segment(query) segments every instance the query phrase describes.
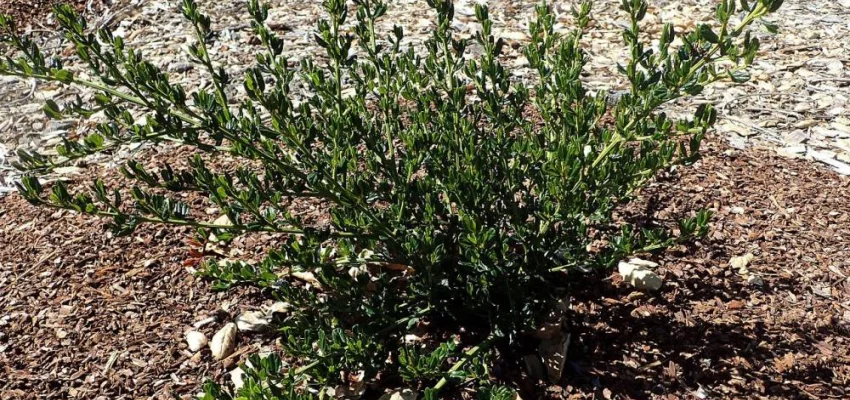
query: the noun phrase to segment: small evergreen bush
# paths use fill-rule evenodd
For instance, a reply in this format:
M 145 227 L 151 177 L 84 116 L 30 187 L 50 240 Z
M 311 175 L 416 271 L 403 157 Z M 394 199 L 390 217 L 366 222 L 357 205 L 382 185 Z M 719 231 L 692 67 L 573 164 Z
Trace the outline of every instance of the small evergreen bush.
M 656 250 L 706 234 L 709 213 L 697 212 L 671 229 L 640 229 L 613 218 L 613 212 L 659 172 L 698 160 L 700 143 L 717 116 L 710 105 L 699 105 L 690 119 L 672 121 L 660 107 L 723 78 L 742 83 L 760 45 L 747 28 L 780 6 L 782 0 L 721 0 L 716 9 L 717 22 L 682 34 L 667 23 L 654 43 L 639 28 L 648 6 L 645 0 L 622 0 L 622 8 L 631 20 L 622 37 L 632 56 L 616 67 L 630 82 L 629 90 L 610 106 L 605 93 L 591 95 L 580 80 L 586 57 L 580 46 L 592 6 L 586 1 L 572 11 L 576 30 L 564 36 L 554 32 L 554 16 L 545 5 L 538 6 L 523 53 L 535 73 L 527 83 L 514 78 L 500 58 L 505 42 L 494 35 L 486 5 L 474 8 L 481 29 L 470 39 L 452 33 L 453 6 L 450 0 L 427 0 L 436 18 L 436 29 L 421 49 L 403 46 L 404 29 L 396 26 L 387 36 L 375 31 L 376 23 L 388 9 L 383 0 L 325 0 L 326 17 L 317 26 L 314 39 L 325 51 L 323 63 L 307 58 L 294 68 L 284 55 L 284 42 L 265 26 L 269 8 L 251 0 L 252 26 L 263 48 L 241 80 L 248 97 L 237 104 L 226 95 L 234 80 L 210 55 L 206 47 L 214 38 L 210 20 L 192 0 L 183 0 L 182 11 L 198 37 L 189 50 L 194 61 L 209 71 L 212 89 L 182 87 L 104 27 L 93 32 L 68 6 L 57 7 L 56 16 L 79 61 L 89 65 L 90 79 L 65 70 L 62 59 L 45 55 L 29 37 L 17 35 L 12 18 L 1 16 L 2 41 L 19 54 L 0 63 L 0 73 L 86 87 L 97 93 L 89 103 L 81 99 L 61 106 L 49 99 L 43 109 L 52 119 L 101 113 L 108 118 L 86 137 L 59 145 L 56 157 L 20 150 L 18 167 L 29 172 L 18 186 L 22 195 L 33 204 L 110 217 L 115 231 L 125 235 L 141 224 L 191 225 L 203 240 L 215 235 L 220 241 L 255 231 L 288 233 L 288 239 L 259 263 L 209 261 L 201 271 L 219 289 L 252 284 L 291 308 L 278 327 L 284 356 L 251 357 L 243 388 L 233 394 L 210 382 L 206 387 L 206 399 L 321 398 L 354 375 L 424 388 L 424 398 L 432 399 L 449 383 L 474 383 L 481 398 L 512 399 L 512 389 L 493 385 L 492 361 L 497 348 L 509 353 L 512 343 L 538 328 L 569 283 L 571 269 L 606 268 L 629 254 Z M 193 147 L 198 153 L 185 171 L 166 166 L 155 172 L 132 160 L 120 170 L 138 186 L 108 189 L 101 181 L 76 194 L 60 181 L 45 191 L 36 176 L 87 155 L 138 142 L 169 142 Z M 229 222 L 215 224 L 190 217 L 189 207 L 162 192 L 198 191 L 223 210 Z M 331 223 L 316 227 L 288 207 L 298 198 L 318 199 L 327 209 Z M 221 171 L 208 166 L 208 159 L 222 153 L 245 161 Z M 415 329 L 426 334 L 428 346 L 406 345 L 405 336 Z M 309 89 L 309 96 L 297 101 L 290 88 L 297 79 Z M 469 56 L 472 45 L 481 55 Z

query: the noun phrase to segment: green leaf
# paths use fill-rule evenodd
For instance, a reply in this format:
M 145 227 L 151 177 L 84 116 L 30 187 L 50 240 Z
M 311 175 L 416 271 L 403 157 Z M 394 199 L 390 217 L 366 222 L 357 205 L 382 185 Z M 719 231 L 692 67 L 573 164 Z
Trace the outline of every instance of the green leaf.
M 699 30 L 701 37 L 710 43 L 715 44 L 719 42 L 719 36 L 714 32 L 710 26 L 703 24 L 699 26 Z
M 778 33 L 779 29 L 778 25 L 774 23 L 768 21 L 762 20 L 761 23 L 767 32 L 774 34 Z
M 750 27 L 781 1 L 766 0 L 740 19 L 733 0 L 721 0 L 715 12 L 721 32 L 704 23 L 689 33 L 675 32 L 669 23 L 659 32 L 643 32 L 639 23 L 649 8 L 646 0 L 621 0 L 630 25 L 621 36 L 628 55 L 615 66 L 626 79 L 621 97 L 593 94 L 585 82 L 611 78 L 590 76 L 584 35 L 590 19 L 590 0 L 572 8 L 576 23 L 572 32 L 557 32 L 555 13 L 543 4 L 530 24 L 530 42 L 521 50 L 537 73 L 517 80 L 517 70 L 500 56 L 504 45 L 485 6 L 474 7 L 481 26 L 472 38 L 453 31 L 454 3 L 448 0 L 427 0 L 435 19 L 422 46 L 402 46 L 403 30 L 385 19 L 387 0 L 325 0 L 325 12 L 313 31 L 320 53 L 288 61 L 283 41 L 267 25 L 268 5 L 249 1 L 250 26 L 258 38 L 252 65 L 229 65 L 207 49 L 218 39 L 203 4 L 182 0 L 181 10 L 197 37 L 188 47 L 190 57 L 201 66 L 209 87 L 182 86 L 106 28 L 92 32 L 70 6 L 57 6 L 57 18 L 79 61 L 90 67 L 83 81 L 61 68 L 63 58 L 46 61 L 40 48 L 26 37 L 7 32 L 2 39 L 12 47 L 0 73 L 81 85 L 98 94 L 59 105 L 51 99 L 43 107 L 50 118 L 105 116 L 83 139 L 63 140 L 55 156 L 19 150 L 15 166 L 36 175 L 79 158 L 130 144 L 172 143 L 191 158 L 185 163 L 144 151 L 118 169 L 131 183 L 108 188 L 102 181 L 81 189 L 58 182 L 45 194 L 34 175 L 18 184 L 24 198 L 34 204 L 111 217 L 110 227 L 118 234 L 130 234 L 141 224 L 181 226 L 176 232 L 194 232 L 184 263 L 222 290 L 245 284 L 286 311 L 271 313 L 279 345 L 287 361 L 251 356 L 238 397 L 247 399 L 276 398 L 315 400 L 330 388 L 349 384 L 354 374 L 366 385 L 380 377 L 399 378 L 431 399 L 457 394 L 457 383 L 476 389 L 480 400 L 512 400 L 516 393 L 490 381 L 496 358 L 509 345 L 537 329 L 564 297 L 587 288 L 569 284 L 570 268 L 610 268 L 635 252 L 654 251 L 707 234 L 709 214 L 698 212 L 684 219 L 637 225 L 618 214 L 655 175 L 697 161 L 705 134 L 718 117 L 709 104 L 696 105 L 692 118 L 673 121 L 665 112 L 668 103 L 699 92 L 722 77 L 739 84 L 750 77 L 738 62 L 751 63 L 759 51 Z M 228 253 L 234 260 L 221 261 L 214 245 L 233 240 L 251 247 L 249 254 Z M 235 395 L 209 382 L 204 389 L 207 400 L 229 400 Z M 211 214 L 228 215 L 230 226 L 209 222 Z M 241 103 L 227 99 L 238 88 L 249 95 Z M 411 333 L 425 339 L 423 343 L 406 343 Z M 684 45 L 671 48 L 678 33 Z
M 73 73 L 69 71 L 62 69 L 58 69 L 60 70 L 54 70 L 53 74 L 54 78 L 55 78 L 61 82 L 66 83 L 71 83 L 73 80 Z
M 729 77 L 730 75 L 731 80 L 737 83 L 743 83 L 748 81 L 751 79 L 751 75 L 746 71 L 742 70 L 734 70 L 729 72 Z
M 61 113 L 58 105 L 52 100 L 47 100 L 43 106 L 43 110 L 47 116 L 52 119 L 62 119 L 63 117 L 62 113 Z

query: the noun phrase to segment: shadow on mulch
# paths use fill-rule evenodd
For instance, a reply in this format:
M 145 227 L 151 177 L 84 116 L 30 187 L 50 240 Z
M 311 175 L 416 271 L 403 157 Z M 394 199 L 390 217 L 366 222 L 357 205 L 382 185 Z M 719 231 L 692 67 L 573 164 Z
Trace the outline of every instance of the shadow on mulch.
M 564 380 L 581 392 L 602 392 L 606 388 L 619 395 L 637 399 L 679 395 L 690 392 L 695 398 L 700 391 L 712 398 L 727 395 L 755 396 L 759 394 L 785 399 L 821 398 L 806 391 L 803 386 L 831 381 L 834 377 L 832 368 L 825 365 L 808 365 L 776 375 L 746 368 L 747 364 L 771 364 L 779 355 L 810 352 L 823 334 L 836 334 L 830 331 L 810 332 L 801 328 L 787 332 L 803 340 L 790 341 L 777 340 L 770 349 L 761 345 L 762 341 L 770 339 L 775 333 L 770 325 L 759 321 L 747 325 L 725 322 L 710 322 L 698 320 L 678 321 L 665 314 L 635 315 L 635 304 L 622 303 L 608 306 L 591 320 L 578 318 L 574 320 L 574 335 L 581 340 L 571 348 L 569 375 Z M 667 308 L 668 313 L 686 315 L 691 312 L 688 302 L 715 298 L 727 288 L 706 286 L 689 296 L 680 298 L 684 304 L 659 300 L 655 306 Z M 643 364 L 629 363 L 627 355 L 648 350 L 654 361 Z M 617 296 L 616 289 L 599 295 Z M 733 367 L 736 358 L 741 364 Z M 720 394 L 714 388 L 721 388 Z
M 804 399 L 845 398 L 850 394 L 850 357 L 847 353 L 850 335 L 850 287 L 847 239 L 850 235 L 847 179 L 802 161 L 784 159 L 765 151 L 739 152 L 717 143 L 709 143 L 702 163 L 679 176 L 661 179 L 642 193 L 639 200 L 622 213 L 626 219 L 644 225 L 665 225 L 701 207 L 714 210 L 712 233 L 700 243 L 641 257 L 660 262 L 665 284 L 659 293 L 636 292 L 617 274 L 594 273 L 573 277 L 573 287 L 595 289 L 574 291 L 569 329 L 573 338 L 565 374 L 559 386 L 539 386 L 523 398 L 625 398 L 638 399 L 743 398 Z M 749 270 L 764 279 L 764 286 L 754 286 L 728 264 L 730 258 L 748 253 L 756 256 Z

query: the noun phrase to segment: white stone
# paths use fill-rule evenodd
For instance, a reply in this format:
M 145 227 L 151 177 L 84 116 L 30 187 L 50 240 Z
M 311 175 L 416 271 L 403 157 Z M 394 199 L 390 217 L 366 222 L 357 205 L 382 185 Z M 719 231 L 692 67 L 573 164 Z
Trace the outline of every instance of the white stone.
M 620 275 L 625 279 L 623 280 L 627 280 L 626 277 L 630 275 L 638 266 L 629 263 L 624 261 L 621 261 L 618 265 L 618 271 Z
M 231 226 L 232 222 L 226 214 L 223 214 L 215 220 L 213 221 L 213 225 L 227 226 Z
M 214 335 L 209 345 L 212 354 L 215 359 L 220 360 L 232 354 L 236 347 L 237 327 L 235 323 L 228 323 Z
M 657 263 L 638 259 L 633 259 L 628 262 L 620 262 L 618 265 L 618 271 L 624 280 L 628 282 L 636 288 L 642 290 L 654 291 L 660 289 L 663 283 L 663 279 L 649 268 L 652 267 L 657 267 Z
M 748 253 L 745 255 L 731 258 L 729 262 L 730 265 L 737 270 L 739 274 L 744 274 L 748 273 L 747 265 L 756 257 L 752 253 Z
M 194 330 L 186 332 L 185 338 L 187 342 L 189 350 L 193 352 L 197 352 L 207 344 L 208 340 L 206 336 L 201 332 Z
M 643 269 L 632 271 L 629 281 L 636 288 L 642 290 L 655 291 L 661 288 L 663 283 L 663 279 L 653 271 Z

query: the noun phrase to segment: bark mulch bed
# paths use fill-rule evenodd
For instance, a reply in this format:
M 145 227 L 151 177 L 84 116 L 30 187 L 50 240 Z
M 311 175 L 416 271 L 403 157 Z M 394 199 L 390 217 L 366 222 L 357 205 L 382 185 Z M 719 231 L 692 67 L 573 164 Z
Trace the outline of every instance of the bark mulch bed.
M 102 10 L 111 0 L 0 0 L 0 13 L 11 15 L 15 20 L 19 30 L 23 31 L 43 29 L 45 27 L 53 27 L 55 24 L 48 24 L 48 17 L 51 15 L 54 5 L 61 4 L 69 4 L 79 13 L 83 15 Z
M 628 398 L 681 399 L 704 398 L 848 398 L 850 394 L 850 281 L 850 248 L 850 180 L 804 161 L 781 158 L 766 150 L 737 151 L 711 140 L 700 164 L 654 182 L 622 216 L 663 223 L 703 206 L 715 211 L 711 236 L 698 244 L 644 257 L 659 262 L 666 282 L 659 293 L 634 292 L 615 272 L 580 276 L 572 303 L 572 343 L 567 374 L 559 385 L 525 382 L 524 398 Z M 224 363 L 212 361 L 207 348 L 194 355 L 188 351 L 182 334 L 195 322 L 214 315 L 218 319 L 200 328 L 209 336 L 239 310 L 257 307 L 266 300 L 248 288 L 219 294 L 189 272 L 188 229 L 144 227 L 131 237 L 110 238 L 101 220 L 31 207 L 16 194 L 0 200 L 0 398 L 71 398 L 100 399 L 193 397 L 204 378 L 226 380 L 224 374 L 249 351 L 274 345 L 264 338 L 240 337 L 240 350 Z M 749 270 L 764 279 L 764 286 L 751 285 L 728 264 L 730 257 L 754 253 Z M 276 237 L 256 237 L 237 244 L 242 257 L 258 257 L 262 247 L 281 241 Z M 101 167 L 93 167 L 88 176 L 103 174 Z M 187 198 L 201 208 L 204 200 Z

